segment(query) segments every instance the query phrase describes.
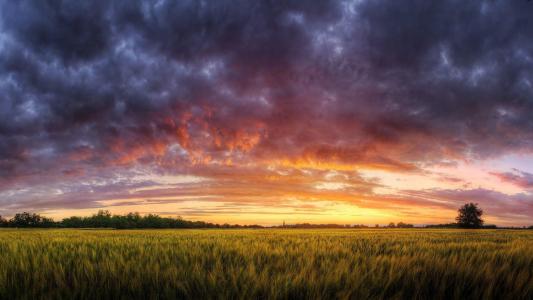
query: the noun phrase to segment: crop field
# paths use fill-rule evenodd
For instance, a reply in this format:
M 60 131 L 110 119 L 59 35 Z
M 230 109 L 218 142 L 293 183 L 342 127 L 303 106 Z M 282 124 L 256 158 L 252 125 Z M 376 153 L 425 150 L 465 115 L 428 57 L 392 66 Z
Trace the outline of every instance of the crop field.
M 144 298 L 151 299 L 183 298 L 194 299 L 251 299 L 255 298 L 278 299 L 378 299 L 386 298 L 481 299 L 501 298 L 508 299 L 533 299 L 533 231 L 412 229 L 300 230 L 295 229 L 199 230 L 74 230 L 67 229 L 38 230 L 0 229 L 0 299 Z

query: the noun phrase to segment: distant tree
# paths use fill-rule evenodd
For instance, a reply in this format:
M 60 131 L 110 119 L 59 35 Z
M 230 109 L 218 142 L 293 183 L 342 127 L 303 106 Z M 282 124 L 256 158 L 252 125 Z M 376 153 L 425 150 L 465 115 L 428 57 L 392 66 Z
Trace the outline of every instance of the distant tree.
M 112 216 L 110 212 L 106 210 L 99 210 L 96 215 L 94 215 L 90 218 L 90 222 L 91 227 L 97 227 L 112 228 Z
M 396 227 L 394 222 L 390 222 L 392 223 L 389 223 L 388 227 L 391 228 L 395 228 Z
M 7 227 L 8 225 L 8 221 L 1 216 L 0 217 L 0 227 Z
M 399 228 L 413 228 L 414 226 L 413 224 L 409 224 L 401 222 L 399 222 L 396 227 Z
M 477 203 L 467 203 L 458 209 L 458 215 L 456 218 L 459 227 L 466 228 L 481 228 L 484 222 L 481 216 L 483 215 L 483 211 L 479 208 Z
M 39 227 L 46 227 L 44 228 L 56 227 L 57 224 L 56 223 L 53 219 L 45 217 L 41 217 L 40 223 Z
M 458 227 L 458 223 L 448 223 L 446 224 L 430 224 L 425 226 L 425 228 L 456 228 Z
M 22 212 L 24 213 L 17 213 L 9 222 L 11 227 L 37 227 L 40 221 L 40 219 L 39 215 L 35 214 L 31 214 L 27 212 Z
M 80 217 L 75 216 L 71 217 L 63 219 L 61 223 L 63 227 L 72 228 L 81 228 L 86 227 L 85 224 L 86 224 L 85 219 L 81 217 Z
M 17 213 L 9 222 L 9 226 L 14 227 L 51 227 L 55 226 L 55 222 L 50 218 L 42 217 L 40 215 L 33 213 L 24 212 L 22 213 Z
M 162 217 L 155 214 L 150 214 L 142 216 L 138 213 L 129 213 L 125 215 L 112 215 L 109 211 L 101 210 L 97 213 L 88 217 L 78 217 L 76 216 L 65 218 L 60 222 L 55 222 L 51 219 L 35 214 L 25 212 L 16 214 L 13 218 L 6 222 L 8 227 L 52 227 L 75 228 L 114 228 L 118 229 L 141 228 L 260 228 L 263 226 L 255 225 L 239 225 L 225 224 L 221 225 L 200 221 L 189 221 L 185 220 L 180 217 Z M 317 228 L 321 228 L 321 226 L 333 226 L 329 224 L 319 224 Z M 0 217 L 0 228 L 5 221 Z M 344 228 L 344 225 L 334 225 L 340 228 Z
M 379 224 L 375 224 L 375 228 L 379 228 L 380 227 Z

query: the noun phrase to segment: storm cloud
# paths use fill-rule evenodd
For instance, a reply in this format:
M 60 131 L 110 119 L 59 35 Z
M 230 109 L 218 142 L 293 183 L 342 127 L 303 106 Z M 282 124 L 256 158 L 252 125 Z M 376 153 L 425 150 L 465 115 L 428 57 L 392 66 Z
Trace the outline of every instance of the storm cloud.
M 458 161 L 489 159 L 512 153 L 530 153 L 533 148 L 533 41 L 532 6 L 528 1 L 277 1 L 86 1 L 0 1 L 0 190 L 8 191 L 45 183 L 49 186 L 73 181 L 72 193 L 77 197 L 70 207 L 83 206 L 80 199 L 106 197 L 90 195 L 78 183 L 102 176 L 125 176 L 141 168 L 160 174 L 189 174 L 208 177 L 252 164 L 257 173 L 267 176 L 279 169 L 335 170 L 357 176 L 359 167 L 407 173 L 423 173 L 426 167 Z M 376 184 L 368 181 L 366 196 Z M 12 203 L 18 198 L 10 196 L 1 201 Z M 68 201 L 59 201 L 68 208 Z

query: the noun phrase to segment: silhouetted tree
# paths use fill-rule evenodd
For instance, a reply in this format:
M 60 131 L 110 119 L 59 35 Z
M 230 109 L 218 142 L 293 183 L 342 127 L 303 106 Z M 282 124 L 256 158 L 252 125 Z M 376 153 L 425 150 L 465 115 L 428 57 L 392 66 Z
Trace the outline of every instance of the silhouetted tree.
M 458 215 L 456 218 L 459 227 L 466 228 L 481 228 L 484 222 L 482 218 L 483 211 L 479 208 L 477 203 L 468 203 L 460 207 L 458 211 Z
M 22 212 L 24 213 L 17 213 L 9 222 L 9 227 L 54 227 L 55 223 L 52 219 L 44 217 L 34 213 Z
M 262 228 L 258 225 L 235 225 L 225 224 L 221 225 L 200 221 L 188 221 L 178 217 L 174 218 L 170 217 L 162 217 L 155 214 L 150 214 L 142 216 L 138 213 L 131 213 L 124 215 L 112 215 L 109 211 L 101 210 L 97 213 L 88 217 L 79 217 L 75 216 L 66 218 L 59 222 L 55 222 L 49 218 L 43 217 L 37 214 L 32 214 L 27 212 L 16 214 L 11 220 L 7 221 L 7 226 L 12 227 L 53 227 L 76 228 L 114 228 L 118 229 L 139 228 Z M 6 221 L 0 217 L 0 228 L 2 225 L 2 220 Z M 342 228 L 345 227 L 341 225 L 336 225 Z
M 430 224 L 425 226 L 425 228 L 456 228 L 458 227 L 458 223 L 448 223 L 446 224 Z
M 24 213 L 17 213 L 9 222 L 11 227 L 37 227 L 40 221 L 40 217 L 36 214 L 31 214 L 27 212 L 22 212 Z
M 7 227 L 8 225 L 8 221 L 1 216 L 0 217 L 0 227 Z
M 78 228 L 89 227 L 87 226 L 83 226 L 86 224 L 85 219 L 85 218 L 74 216 L 72 217 L 71 217 L 63 219 L 61 223 L 63 227 L 72 228 Z
M 40 227 L 49 228 L 58 226 L 57 225 L 57 224 L 53 219 L 45 217 L 41 217 L 40 223 Z
M 394 222 L 390 222 L 392 223 L 389 223 L 388 227 L 391 228 L 395 228 L 396 227 Z
M 91 219 L 92 219 L 92 222 L 90 222 L 92 226 L 90 227 L 97 227 L 112 228 L 112 216 L 110 212 L 106 210 L 99 210 L 96 215 L 93 215 Z
M 356 224 L 351 227 L 353 228 L 368 228 L 368 226 L 363 224 Z
M 399 222 L 396 227 L 399 228 L 413 228 L 414 226 L 413 224 L 409 224 L 401 222 Z

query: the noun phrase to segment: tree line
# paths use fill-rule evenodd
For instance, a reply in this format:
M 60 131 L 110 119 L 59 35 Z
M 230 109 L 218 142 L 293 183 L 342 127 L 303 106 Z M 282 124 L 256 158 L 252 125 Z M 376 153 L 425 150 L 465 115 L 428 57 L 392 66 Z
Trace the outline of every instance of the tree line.
M 307 229 L 318 229 L 322 228 L 333 229 L 338 228 L 336 229 L 349 228 L 368 228 L 368 226 L 361 224 L 353 224 L 355 225 L 347 224 L 319 224 L 301 223 L 297 223 L 295 224 L 285 224 L 277 226 L 272 226 L 272 228 L 293 228 L 300 229 L 298 228 Z
M 240 225 L 218 224 L 200 221 L 191 221 L 185 220 L 180 217 L 174 218 L 168 217 L 164 217 L 154 214 L 150 214 L 142 216 L 138 213 L 129 213 L 125 215 L 112 215 L 108 210 L 100 210 L 96 214 L 86 217 L 79 217 L 77 216 L 69 217 L 57 222 L 49 218 L 43 217 L 37 214 L 25 212 L 16 214 L 13 218 L 6 220 L 0 216 L 0 227 L 33 228 L 109 228 L 124 229 L 147 228 L 259 228 L 262 226 L 256 225 Z
M 25 228 L 114 228 L 118 229 L 153 228 L 265 228 L 260 225 L 240 225 L 218 224 L 200 221 L 190 221 L 180 218 L 162 217 L 155 214 L 150 214 L 143 216 L 138 213 L 129 213 L 125 215 L 112 215 L 108 210 L 100 210 L 96 214 L 86 217 L 81 217 L 77 216 L 69 217 L 57 222 L 50 218 L 44 217 L 38 214 L 25 212 L 15 214 L 15 216 L 9 220 L 5 219 L 0 216 L 0 227 Z M 320 224 L 299 223 L 276 226 L 272 226 L 272 228 L 300 228 L 304 229 L 335 228 L 369 228 L 369 226 L 362 224 L 347 225 L 337 224 Z M 400 222 L 396 224 L 391 222 L 388 226 L 382 226 L 376 225 L 375 228 L 414 228 L 413 224 Z
M 50 218 L 44 217 L 38 214 L 25 212 L 15 214 L 15 216 L 9 220 L 5 219 L 0 216 L 0 227 L 27 228 L 114 228 L 118 229 L 153 228 L 265 228 L 260 225 L 242 225 L 218 224 L 200 221 L 190 221 L 180 218 L 162 217 L 155 214 L 150 214 L 143 216 L 138 213 L 129 213 L 125 215 L 112 215 L 108 210 L 100 210 L 96 214 L 86 217 L 81 217 L 77 216 L 69 217 L 57 222 Z M 272 226 L 272 228 L 300 228 L 304 229 L 308 228 L 312 229 L 327 228 L 369 228 L 369 226 L 362 224 L 347 225 L 337 224 L 320 224 L 299 223 L 276 226 Z M 384 226 L 375 225 L 376 228 L 414 228 L 413 224 L 399 222 L 396 224 L 392 222 L 388 225 Z
M 164 217 L 154 214 L 150 214 L 142 216 L 138 213 L 129 213 L 125 215 L 112 215 L 108 210 L 100 210 L 96 214 L 86 217 L 69 217 L 57 222 L 50 218 L 44 217 L 38 214 L 25 212 L 21 213 L 17 213 L 14 217 L 8 220 L 0 216 L 0 227 L 29 228 L 114 228 L 118 229 L 153 228 L 263 228 L 263 226 L 257 225 L 240 225 L 218 224 L 201 221 L 190 221 L 180 218 Z M 496 225 L 484 225 L 484 221 L 481 217 L 484 211 L 479 208 L 477 203 L 467 203 L 459 208 L 455 223 L 432 225 L 426 225 L 425 228 L 497 228 Z M 301 223 L 299 224 L 293 224 L 277 226 L 272 226 L 275 228 L 368 228 L 368 226 L 361 224 L 350 225 L 330 224 L 319 224 Z M 374 228 L 414 228 L 413 224 L 399 222 L 396 224 L 392 222 L 385 226 L 380 227 L 377 223 Z M 528 229 L 533 229 L 533 226 L 529 226 Z
M 367 225 L 361 224 L 352 224 L 354 225 L 348 224 L 345 225 L 341 224 L 321 224 L 299 223 L 294 224 L 286 224 L 278 226 L 271 226 L 274 228 L 309 228 L 313 229 L 326 228 L 332 228 L 332 229 L 336 228 L 340 229 L 341 228 L 371 228 Z M 402 222 L 395 223 L 391 222 L 386 226 L 381 226 L 377 223 L 374 228 L 414 228 L 415 225 Z

